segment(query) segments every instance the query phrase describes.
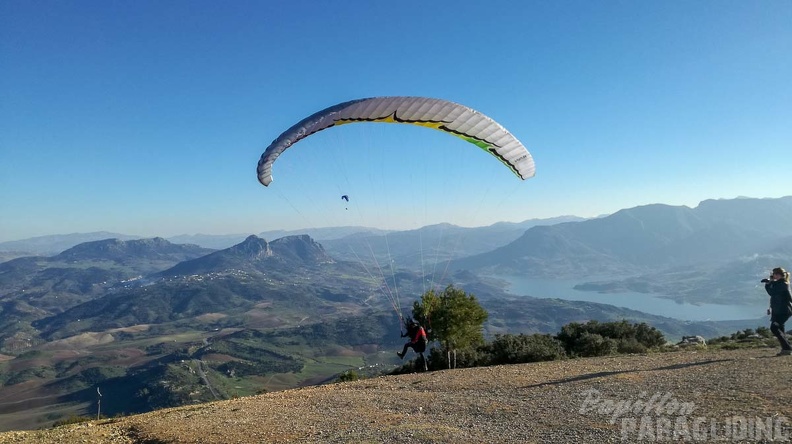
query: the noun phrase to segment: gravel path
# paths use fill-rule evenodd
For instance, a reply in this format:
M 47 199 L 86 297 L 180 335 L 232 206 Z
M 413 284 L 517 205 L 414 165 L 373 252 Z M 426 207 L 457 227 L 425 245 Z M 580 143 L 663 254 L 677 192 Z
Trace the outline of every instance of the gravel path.
M 98 421 L 33 432 L 8 432 L 0 435 L 0 443 L 391 443 L 535 443 L 670 441 L 686 441 L 722 439 L 751 442 L 792 439 L 792 385 L 792 357 L 775 357 L 772 349 L 755 350 L 682 352 L 597 358 L 446 371 L 388 377 L 284 391 L 226 401 L 163 410 L 135 416 Z

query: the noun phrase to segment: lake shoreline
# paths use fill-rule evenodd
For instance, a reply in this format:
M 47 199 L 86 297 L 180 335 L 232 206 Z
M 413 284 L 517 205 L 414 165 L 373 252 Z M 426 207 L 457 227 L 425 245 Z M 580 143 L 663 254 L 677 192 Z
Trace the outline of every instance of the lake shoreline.
M 613 292 L 603 292 L 579 289 L 582 283 L 566 279 L 544 279 L 519 276 L 493 275 L 487 277 L 501 283 L 503 289 L 511 294 L 541 298 L 554 298 L 575 301 L 585 301 L 606 304 L 635 310 L 650 314 L 688 321 L 729 321 L 754 319 L 765 315 L 766 304 L 762 302 L 741 305 L 737 304 L 722 304 L 681 301 L 673 296 L 633 291 Z

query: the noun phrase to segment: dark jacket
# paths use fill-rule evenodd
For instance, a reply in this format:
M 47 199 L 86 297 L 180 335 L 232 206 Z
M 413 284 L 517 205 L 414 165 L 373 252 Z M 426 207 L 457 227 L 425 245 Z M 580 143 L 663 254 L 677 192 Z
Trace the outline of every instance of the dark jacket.
M 770 306 L 773 318 L 787 317 L 792 316 L 792 295 L 790 292 L 790 287 L 788 283 L 779 280 L 777 281 L 772 281 L 765 284 L 765 288 L 770 297 Z

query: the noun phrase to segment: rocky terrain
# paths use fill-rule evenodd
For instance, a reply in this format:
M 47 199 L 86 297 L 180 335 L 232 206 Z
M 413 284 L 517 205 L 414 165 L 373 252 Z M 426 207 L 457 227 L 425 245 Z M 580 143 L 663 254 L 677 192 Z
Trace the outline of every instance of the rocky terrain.
M 591 442 L 680 441 L 722 440 L 756 442 L 789 440 L 792 435 L 792 388 L 789 384 L 792 356 L 776 357 L 773 349 L 762 349 L 709 351 L 699 349 L 676 352 L 592 358 L 390 376 L 283 391 L 225 401 L 162 410 L 134 416 L 86 422 L 47 430 L 0 433 L 0 443 L 230 443 L 273 442 L 362 443 L 366 442 L 433 443 L 458 442 L 472 443 Z

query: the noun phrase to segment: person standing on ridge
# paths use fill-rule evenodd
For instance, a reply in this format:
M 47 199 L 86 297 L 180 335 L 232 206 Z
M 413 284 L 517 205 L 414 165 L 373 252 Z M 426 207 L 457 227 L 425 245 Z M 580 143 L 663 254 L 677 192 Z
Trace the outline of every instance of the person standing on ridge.
M 781 350 L 776 356 L 792 355 L 792 348 L 785 334 L 785 323 L 792 315 L 792 294 L 790 291 L 790 274 L 782 268 L 779 267 L 772 270 L 770 277 L 761 281 L 765 284 L 765 290 L 770 296 L 770 307 L 767 312 L 771 317 L 771 331 L 777 338 L 781 346 Z

